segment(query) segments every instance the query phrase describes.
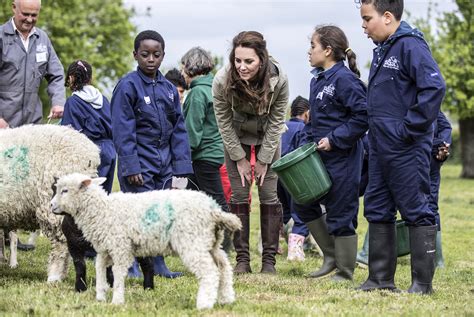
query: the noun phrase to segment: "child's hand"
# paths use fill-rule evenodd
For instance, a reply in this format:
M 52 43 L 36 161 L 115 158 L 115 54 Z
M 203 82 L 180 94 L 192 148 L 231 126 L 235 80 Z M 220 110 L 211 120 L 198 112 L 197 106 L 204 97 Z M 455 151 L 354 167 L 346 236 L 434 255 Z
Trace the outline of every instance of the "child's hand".
M 141 186 L 145 185 L 144 184 L 143 176 L 140 174 L 137 174 L 133 175 L 127 176 L 127 179 L 130 185 Z
M 331 151 L 332 149 L 331 145 L 330 144 L 329 139 L 327 137 L 323 137 L 318 143 L 317 148 L 318 150 L 327 151 Z
M 445 161 L 450 154 L 449 150 L 450 146 L 450 144 L 449 144 L 445 142 L 444 141 L 442 145 L 438 147 L 438 154 L 436 155 L 436 159 L 440 161 Z

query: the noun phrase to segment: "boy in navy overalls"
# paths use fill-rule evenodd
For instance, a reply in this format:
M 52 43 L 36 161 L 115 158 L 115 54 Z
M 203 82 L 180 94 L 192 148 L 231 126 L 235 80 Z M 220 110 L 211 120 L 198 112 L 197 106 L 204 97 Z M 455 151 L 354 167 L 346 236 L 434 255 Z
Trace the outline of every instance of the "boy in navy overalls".
M 118 177 L 122 192 L 142 192 L 171 188 L 171 177 L 176 176 L 184 176 L 193 173 L 189 143 L 177 89 L 158 70 L 164 57 L 165 44 L 161 35 L 154 31 L 142 31 L 135 39 L 133 56 L 138 63 L 137 70 L 129 73 L 121 79 L 115 88 L 111 102 L 113 134 L 114 141 L 118 156 Z M 154 257 L 154 268 L 155 274 L 170 278 L 174 278 L 182 274 L 170 272 L 166 266 L 162 256 Z
M 361 8 L 362 26 L 366 34 L 377 44 L 370 70 L 367 100 L 367 108 L 369 119 L 369 181 L 365 196 L 365 216 L 369 223 L 369 276 L 366 282 L 361 285 L 360 289 L 365 290 L 383 289 L 396 290 L 394 279 L 397 259 L 395 221 L 397 208 L 409 227 L 410 239 L 412 283 L 407 292 L 428 294 L 432 292 L 432 280 L 434 272 L 436 225 L 435 215 L 429 207 L 430 181 L 429 177 L 431 152 L 433 141 L 433 124 L 437 117 L 445 91 L 445 84 L 440 72 L 421 33 L 400 20 L 403 12 L 403 0 L 361 0 Z

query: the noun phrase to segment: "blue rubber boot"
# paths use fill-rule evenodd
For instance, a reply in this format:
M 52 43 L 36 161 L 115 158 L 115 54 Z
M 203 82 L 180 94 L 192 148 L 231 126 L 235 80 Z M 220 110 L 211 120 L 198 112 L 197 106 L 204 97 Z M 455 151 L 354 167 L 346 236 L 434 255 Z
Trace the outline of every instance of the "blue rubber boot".
M 142 276 L 142 274 L 139 267 L 138 262 L 135 258 L 134 261 L 132 265 L 128 270 L 128 277 L 133 278 L 141 278 Z
M 357 255 L 356 262 L 363 267 L 367 267 L 368 265 L 368 259 L 369 253 L 368 248 L 369 250 L 369 244 L 368 239 L 369 241 L 368 234 L 368 230 L 365 235 L 363 246 L 361 250 L 359 251 Z
M 436 268 L 443 268 L 445 267 L 443 254 L 442 251 L 441 232 L 440 230 L 437 231 L 436 240 L 436 261 L 435 259 Z
M 167 278 L 175 278 L 180 277 L 184 274 L 180 272 L 171 272 L 167 267 L 165 263 L 164 258 L 163 256 L 157 256 L 155 257 L 154 258 L 154 269 L 155 275 L 156 275 Z

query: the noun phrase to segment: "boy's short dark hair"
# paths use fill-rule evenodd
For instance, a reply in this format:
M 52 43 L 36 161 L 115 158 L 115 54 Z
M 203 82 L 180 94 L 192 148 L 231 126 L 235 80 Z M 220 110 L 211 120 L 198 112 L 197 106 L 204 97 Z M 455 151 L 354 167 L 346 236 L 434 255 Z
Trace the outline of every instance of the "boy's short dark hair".
M 399 21 L 400 21 L 403 13 L 404 7 L 404 1 L 402 0 L 360 0 L 361 4 L 373 4 L 374 7 L 377 12 L 381 15 L 382 15 L 387 11 L 393 14 L 395 18 Z
M 137 52 L 141 42 L 148 39 L 158 41 L 161 45 L 164 52 L 165 49 L 165 43 L 163 38 L 158 32 L 151 30 L 147 30 L 139 33 L 136 37 L 134 41 L 134 51 Z
M 177 87 L 181 87 L 186 90 L 188 88 L 184 78 L 178 69 L 174 68 L 170 70 L 165 74 L 165 78 L 169 81 L 175 86 Z
M 309 110 L 309 102 L 307 99 L 300 96 L 299 96 L 295 98 L 291 105 L 291 117 L 295 117 L 304 113 Z

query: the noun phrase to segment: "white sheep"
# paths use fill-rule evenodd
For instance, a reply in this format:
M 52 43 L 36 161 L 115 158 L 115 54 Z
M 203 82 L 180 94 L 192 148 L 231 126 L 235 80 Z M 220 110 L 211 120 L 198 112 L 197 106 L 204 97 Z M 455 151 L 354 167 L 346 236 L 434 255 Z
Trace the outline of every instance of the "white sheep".
M 100 162 L 99 149 L 84 135 L 68 127 L 52 125 L 28 125 L 16 128 L 0 130 L 0 228 L 7 230 L 23 229 L 33 231 L 40 228 L 52 244 L 48 267 L 48 282 L 61 280 L 66 276 L 69 257 L 66 241 L 61 229 L 62 218 L 50 212 L 50 202 L 53 195 L 53 185 L 58 177 L 75 172 L 79 172 L 93 176 L 97 174 L 97 168 Z
M 210 197 L 201 192 L 186 190 L 166 190 L 141 193 L 113 193 L 109 195 L 99 186 L 105 179 L 101 178 L 92 179 L 86 175 L 72 174 L 60 178 L 57 183 L 57 191 L 51 203 L 52 212 L 59 214 L 67 213 L 72 216 L 87 240 L 91 242 L 98 253 L 96 260 L 96 300 L 105 301 L 108 286 L 106 282 L 106 266 L 112 265 L 114 279 L 112 304 L 124 304 L 124 280 L 135 257 L 155 256 L 173 251 L 180 256 L 183 263 L 199 280 L 199 290 L 197 296 L 197 309 L 212 308 L 216 301 L 221 304 L 232 303 L 235 299 L 232 276 L 233 272 L 226 254 L 221 248 L 225 228 L 231 232 L 241 229 L 241 222 L 235 215 L 223 212 L 216 202 Z

